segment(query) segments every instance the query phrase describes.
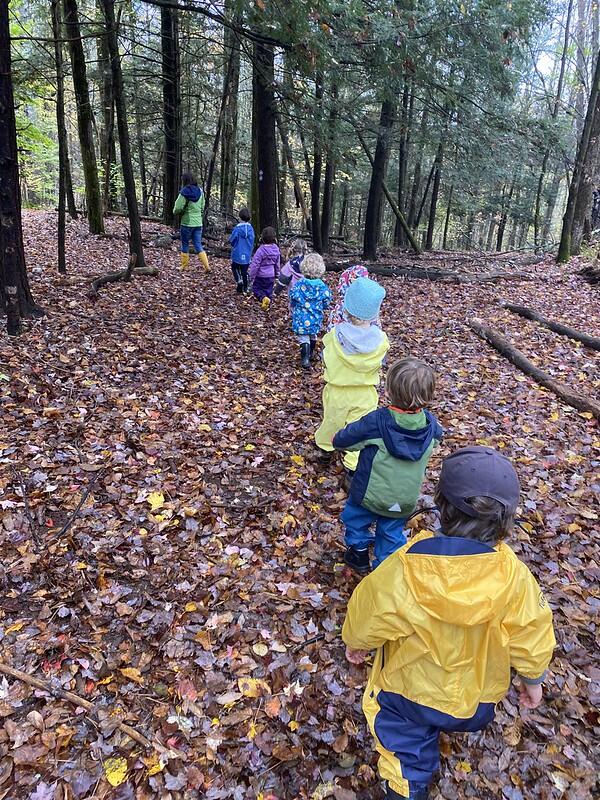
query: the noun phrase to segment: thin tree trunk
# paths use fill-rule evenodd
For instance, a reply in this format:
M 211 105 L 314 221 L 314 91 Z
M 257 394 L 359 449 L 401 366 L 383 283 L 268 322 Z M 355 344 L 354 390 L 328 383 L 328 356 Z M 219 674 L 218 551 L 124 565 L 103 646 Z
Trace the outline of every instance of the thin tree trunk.
M 113 86 L 107 38 L 103 32 L 97 39 L 97 49 L 98 59 L 101 114 L 102 123 L 100 131 L 100 160 L 102 172 L 102 194 L 104 211 L 114 210 L 118 202 L 118 196 L 113 173 L 116 162 L 115 127 L 114 102 L 112 87 Z M 97 0 L 98 6 L 102 11 L 102 0 Z
M 224 77 L 221 101 L 219 114 L 217 120 L 217 125 L 207 173 L 205 188 L 205 197 L 204 220 L 206 222 L 208 215 L 214 172 L 219 146 L 220 139 L 222 128 L 224 122 L 230 86 L 231 77 L 234 70 L 234 56 L 232 52 L 229 62 L 227 74 Z
M 412 109 L 414 105 L 414 94 L 410 92 L 408 82 L 405 78 L 402 106 L 400 137 L 398 156 L 398 180 L 397 203 L 399 209 L 404 212 L 405 198 L 404 200 L 407 169 L 409 135 L 412 113 Z M 394 235 L 394 244 L 398 247 L 403 247 L 406 243 L 406 238 L 402 226 L 398 220 L 396 220 Z
M 21 318 L 32 314 L 37 315 L 43 313 L 36 307 L 31 294 L 26 271 L 21 222 L 21 202 L 12 74 L 8 3 L 0 3 L 0 227 L 0 310 L 7 315 L 7 333 L 13 337 L 21 332 Z
M 445 133 L 439 143 L 434 166 L 434 175 L 431 200 L 428 223 L 425 246 L 425 250 L 431 250 L 433 246 L 433 237 L 439 192 L 441 177 L 441 172 L 443 160 L 443 153 Z
M 558 115 L 562 93 L 570 35 L 570 23 L 572 10 L 573 0 L 569 0 L 565 25 L 565 32 L 556 93 L 551 116 L 551 120 L 555 121 Z M 537 253 L 539 251 L 543 243 L 540 238 L 540 226 L 541 202 L 547 166 L 551 151 L 550 147 L 547 147 L 543 158 L 539 177 L 537 187 L 534 212 L 534 246 Z
M 336 136 L 337 101 L 338 91 L 335 82 L 332 87 L 331 100 L 331 108 L 328 121 L 327 153 L 324 177 L 322 206 L 321 227 L 321 241 L 323 252 L 328 253 L 330 246 L 329 238 L 332 221 L 334 182 L 336 167 L 334 151 Z
M 419 128 L 419 137 L 421 145 L 415 166 L 413 177 L 407 221 L 409 228 L 413 231 L 417 226 L 417 200 L 420 188 L 421 180 L 422 164 L 425 145 L 424 146 L 425 135 L 427 128 L 428 112 L 425 108 L 423 112 Z
M 338 228 L 338 237 L 345 237 L 345 231 L 347 212 L 348 210 L 349 194 L 350 193 L 348 180 L 345 180 L 342 198 L 342 203 Z
M 64 0 L 65 24 L 71 58 L 73 82 L 77 105 L 78 128 L 84 177 L 89 230 L 94 234 L 104 233 L 104 224 L 95 150 L 93 139 L 93 116 L 90 99 L 86 68 L 86 62 L 81 35 L 76 0 Z
M 453 199 L 454 184 L 451 184 L 448 195 L 447 207 L 443 232 L 443 236 L 442 249 L 447 251 L 448 247 L 448 237 L 449 225 L 451 214 L 452 199 Z
M 496 252 L 501 252 L 502 250 L 503 239 L 505 232 L 510 207 L 516 184 L 516 176 L 512 181 L 508 195 L 503 202 L 502 212 L 498 228 L 496 247 Z
M 221 149 L 220 202 L 222 211 L 229 215 L 234 215 L 234 209 L 236 180 L 238 109 L 238 98 L 240 67 L 240 46 L 239 37 L 228 28 L 224 28 L 224 43 L 225 53 L 229 52 L 225 76 L 228 80 L 226 103 L 224 113 Z M 225 0 L 225 16 L 229 18 L 233 16 L 234 8 L 233 0 Z
M 56 70 L 56 107 L 59 160 L 57 245 L 58 255 L 58 272 L 62 274 L 66 273 L 65 242 L 66 229 L 65 208 L 65 196 L 66 192 L 65 177 L 68 159 L 67 138 L 64 111 L 64 78 L 62 52 L 62 48 L 60 40 L 60 7 L 59 0 L 51 0 L 51 16 L 54 41 L 55 66 Z
M 116 110 L 118 132 L 119 138 L 119 146 L 130 229 L 129 247 L 131 256 L 136 256 L 135 264 L 139 269 L 145 266 L 140 220 L 131 155 L 121 64 L 116 23 L 114 11 L 114 0 L 101 0 L 105 15 L 108 47 L 112 77 L 112 93 Z
M 163 217 L 166 224 L 174 223 L 173 209 L 179 190 L 181 174 L 181 123 L 180 100 L 180 60 L 178 10 L 165 6 L 161 6 L 161 38 L 164 150 L 163 193 Z
M 366 211 L 363 253 L 364 259 L 375 260 L 377 256 L 377 251 L 380 232 L 380 209 L 386 170 L 390 150 L 391 134 L 396 118 L 397 109 L 395 102 L 387 99 L 382 102 L 379 124 L 376 147 L 374 156 Z
M 313 155 L 313 169 L 311 185 L 311 208 L 312 238 L 314 250 L 318 253 L 323 253 L 323 247 L 321 237 L 321 223 L 320 200 L 321 184 L 322 162 L 322 147 L 320 137 L 320 125 L 322 117 L 323 83 L 323 77 L 320 73 L 316 75 L 315 86 L 315 99 L 316 103 L 315 110 L 314 142 Z
M 598 138 L 597 128 L 600 123 L 600 50 L 596 55 L 594 78 L 586 115 L 585 124 L 578 145 L 574 168 L 569 189 L 567 204 L 564 216 L 557 261 L 561 263 L 567 262 L 573 251 L 573 245 L 576 209 L 580 192 L 586 184 L 587 179 L 591 178 L 593 166 L 590 160 L 591 154 L 595 151 Z
M 285 157 L 292 180 L 294 188 L 294 194 L 301 209 L 303 219 L 305 224 L 309 216 L 308 210 L 296 168 L 293 160 L 293 156 L 289 141 L 287 127 L 280 111 L 276 109 L 275 114 L 284 153 Z

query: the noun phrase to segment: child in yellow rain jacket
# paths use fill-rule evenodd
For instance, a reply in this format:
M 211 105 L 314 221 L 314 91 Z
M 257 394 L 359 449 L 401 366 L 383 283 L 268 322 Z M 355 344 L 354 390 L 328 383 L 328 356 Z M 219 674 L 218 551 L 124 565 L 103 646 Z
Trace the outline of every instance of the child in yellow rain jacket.
M 512 530 L 520 489 L 517 475 L 509 460 L 487 447 L 469 447 L 456 451 L 444 460 L 435 499 L 440 512 L 441 534 L 422 531 L 359 583 L 350 600 L 342 634 L 350 662 L 361 663 L 369 650 L 378 648 L 363 698 L 363 707 L 379 756 L 379 774 L 387 783 L 387 800 L 403 798 L 427 799 L 429 783 L 439 764 L 439 731 L 478 731 L 494 718 L 494 707 L 508 692 L 512 669 L 517 671 L 521 705 L 534 709 L 542 700 L 542 683 L 555 646 L 551 610 L 533 575 L 503 540 Z
M 323 392 L 323 420 L 314 437 L 322 460 L 330 460 L 334 451 L 332 440 L 336 433 L 350 423 L 377 409 L 379 400 L 377 389 L 382 362 L 389 348 L 389 342 L 385 333 L 371 322 L 379 317 L 381 304 L 385 296 L 385 290 L 373 280 L 361 276 L 348 287 L 344 300 L 344 321 L 338 324 L 323 337 L 323 353 L 325 386 Z M 347 470 L 351 476 L 358 465 L 359 452 L 345 452 L 343 460 Z

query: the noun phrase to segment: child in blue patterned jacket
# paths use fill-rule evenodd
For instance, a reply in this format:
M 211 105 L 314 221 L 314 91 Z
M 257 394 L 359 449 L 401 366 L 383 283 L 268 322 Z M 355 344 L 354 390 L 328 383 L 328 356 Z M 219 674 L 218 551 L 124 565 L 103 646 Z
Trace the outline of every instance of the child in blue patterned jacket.
M 310 368 L 310 360 L 315 351 L 317 336 L 322 326 L 324 313 L 332 300 L 332 294 L 327 286 L 321 279 L 325 272 L 325 265 L 321 256 L 316 253 L 310 253 L 304 259 L 302 266 L 303 277 L 295 283 L 289 294 L 292 316 L 292 329 L 301 345 L 301 363 L 303 368 Z

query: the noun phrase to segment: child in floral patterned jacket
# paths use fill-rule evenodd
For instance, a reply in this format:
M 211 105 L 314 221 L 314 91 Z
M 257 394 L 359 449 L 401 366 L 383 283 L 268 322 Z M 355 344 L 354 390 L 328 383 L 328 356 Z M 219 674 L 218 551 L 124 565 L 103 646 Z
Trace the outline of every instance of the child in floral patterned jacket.
M 302 266 L 303 277 L 296 282 L 289 295 L 292 314 L 292 330 L 297 337 L 301 347 L 301 363 L 303 368 L 310 368 L 310 360 L 314 353 L 316 345 L 317 335 L 322 327 L 324 314 L 332 299 L 331 291 L 321 279 L 325 272 L 325 265 L 321 256 L 316 253 L 310 253 L 304 259 Z

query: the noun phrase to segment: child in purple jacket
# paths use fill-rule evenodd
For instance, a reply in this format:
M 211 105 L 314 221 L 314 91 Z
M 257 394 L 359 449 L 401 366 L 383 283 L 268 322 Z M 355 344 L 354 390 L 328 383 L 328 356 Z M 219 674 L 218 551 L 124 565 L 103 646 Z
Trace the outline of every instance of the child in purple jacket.
M 280 264 L 280 251 L 276 241 L 276 230 L 271 227 L 265 227 L 261 235 L 261 244 L 254 255 L 249 269 L 249 278 L 254 296 L 261 301 L 261 306 L 264 311 L 269 310 L 276 277 L 278 276 Z
M 274 291 L 275 297 L 287 288 L 289 294 L 295 285 L 303 276 L 302 264 L 306 255 L 307 249 L 306 242 L 302 239 L 296 239 L 293 243 L 288 254 L 288 259 L 282 268 L 275 285 Z

